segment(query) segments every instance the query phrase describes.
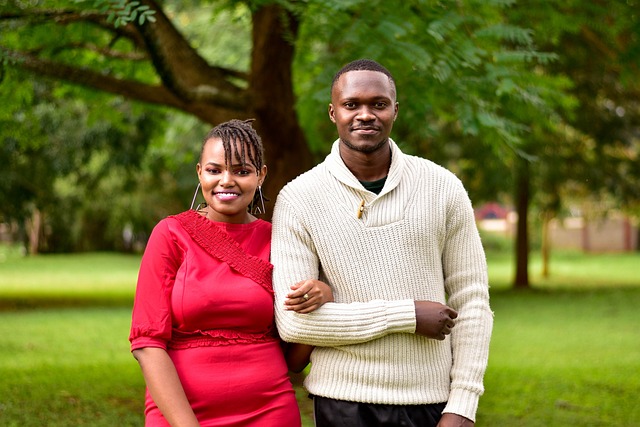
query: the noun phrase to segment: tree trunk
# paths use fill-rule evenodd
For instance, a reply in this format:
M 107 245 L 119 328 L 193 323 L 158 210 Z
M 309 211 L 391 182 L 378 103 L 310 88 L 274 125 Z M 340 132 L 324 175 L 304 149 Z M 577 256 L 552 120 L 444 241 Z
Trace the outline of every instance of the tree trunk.
M 550 233 L 549 228 L 552 217 L 553 219 L 553 215 L 550 211 L 545 211 L 542 216 L 543 220 L 542 225 L 541 247 L 542 267 L 542 277 L 548 278 L 550 273 L 549 266 L 550 253 L 551 249 L 550 240 Z
M 529 164 L 526 159 L 519 158 L 517 161 L 516 174 L 516 207 L 518 218 L 516 236 L 516 269 L 514 283 L 514 288 L 530 288 L 528 271 L 529 251 L 528 216 L 528 211 L 530 195 Z
M 264 141 L 266 163 L 268 167 L 268 175 L 264 185 L 265 195 L 272 201 L 267 206 L 267 212 L 264 219 L 270 219 L 277 194 L 286 183 L 313 166 L 313 159 L 302 130 L 298 122 L 295 110 L 295 97 L 293 88 L 292 69 L 294 54 L 293 40 L 296 38 L 299 24 L 297 18 L 275 5 L 265 5 L 253 13 L 253 46 L 250 78 L 251 108 L 256 120 L 255 126 Z
M 39 242 L 41 227 L 41 212 L 35 207 L 32 212 L 31 222 L 31 226 L 29 232 L 29 254 L 34 255 L 38 254 L 39 250 Z

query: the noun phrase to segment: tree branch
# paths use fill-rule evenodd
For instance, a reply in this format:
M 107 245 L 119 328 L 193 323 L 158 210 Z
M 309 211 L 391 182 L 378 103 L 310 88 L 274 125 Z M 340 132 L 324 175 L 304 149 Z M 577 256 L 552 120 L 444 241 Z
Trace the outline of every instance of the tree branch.
M 57 46 L 54 50 L 54 53 L 66 50 L 73 50 L 78 49 L 85 50 L 97 53 L 107 58 L 124 60 L 127 61 L 140 61 L 149 59 L 145 52 L 125 52 L 107 48 L 99 46 L 93 43 L 70 43 L 61 46 Z
M 187 100 L 200 101 L 222 100 L 227 104 L 246 105 L 248 101 L 246 91 L 228 80 L 229 73 L 218 67 L 212 67 L 198 54 L 167 17 L 161 7 L 154 0 L 141 1 L 155 11 L 154 17 L 156 22 L 147 22 L 141 25 L 136 22 L 136 27 L 144 39 L 153 64 L 166 87 L 180 97 Z
M 236 117 L 243 114 L 246 109 L 246 105 L 240 105 L 236 102 L 229 104 L 220 99 L 214 105 L 188 101 L 180 98 L 163 86 L 154 86 L 131 80 L 120 79 L 85 68 L 76 67 L 44 59 L 22 52 L 13 51 L 0 46 L 0 57 L 6 58 L 14 65 L 24 70 L 44 76 L 62 80 L 94 89 L 126 97 L 135 100 L 154 104 L 167 106 L 189 112 L 208 122 L 216 121 L 215 117 Z
M 65 26 L 75 23 L 90 23 L 102 29 L 119 37 L 124 37 L 131 41 L 137 48 L 144 48 L 145 44 L 143 39 L 138 31 L 132 26 L 123 26 L 116 28 L 113 24 L 108 22 L 105 15 L 101 13 L 92 11 L 83 11 L 50 9 L 48 10 L 31 10 L 27 12 L 15 13 L 4 13 L 0 14 L 0 20 L 23 20 L 32 25 L 44 24 L 53 22 L 57 24 Z
M 54 22 L 60 25 L 68 25 L 76 23 L 88 23 L 93 24 L 117 37 L 126 37 L 139 49 L 145 51 L 147 56 L 152 62 L 165 87 L 182 99 L 197 102 L 221 103 L 225 105 L 232 105 L 236 108 L 244 109 L 248 101 L 246 90 L 230 81 L 229 77 L 247 81 L 248 77 L 246 73 L 209 65 L 189 44 L 166 16 L 160 6 L 152 0 L 147 0 L 147 5 L 155 11 L 156 23 L 146 22 L 142 25 L 125 25 L 117 28 L 111 23 L 107 22 L 106 16 L 100 12 L 56 9 L 45 9 L 0 14 L 0 20 L 26 20 L 32 25 L 36 25 Z M 113 50 L 88 46 L 89 50 L 102 53 L 106 57 L 128 57 L 129 53 L 117 53 Z

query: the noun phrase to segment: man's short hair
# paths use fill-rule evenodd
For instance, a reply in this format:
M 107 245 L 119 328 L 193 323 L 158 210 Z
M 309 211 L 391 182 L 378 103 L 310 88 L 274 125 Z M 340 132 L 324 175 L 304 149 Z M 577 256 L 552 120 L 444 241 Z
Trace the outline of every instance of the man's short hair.
M 348 72 L 353 71 L 371 71 L 380 72 L 384 74 L 388 77 L 391 84 L 395 93 L 396 90 L 395 81 L 390 71 L 376 61 L 368 59 L 358 59 L 347 64 L 340 69 L 335 75 L 331 85 L 331 92 L 333 89 L 340 76 Z

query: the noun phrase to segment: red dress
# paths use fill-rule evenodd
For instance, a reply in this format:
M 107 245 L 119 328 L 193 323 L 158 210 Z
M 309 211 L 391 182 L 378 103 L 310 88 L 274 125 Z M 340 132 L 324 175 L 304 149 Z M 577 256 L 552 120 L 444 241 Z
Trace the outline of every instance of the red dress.
M 269 261 L 271 224 L 261 219 L 247 224 L 214 223 L 192 210 L 163 220 L 154 228 L 142 259 L 133 311 L 130 338 L 132 350 L 145 347 L 165 348 L 175 365 L 189 401 L 202 426 L 301 426 L 300 415 L 279 341 L 275 332 L 271 278 L 272 266 Z M 147 391 L 145 413 L 145 426 L 169 426 Z

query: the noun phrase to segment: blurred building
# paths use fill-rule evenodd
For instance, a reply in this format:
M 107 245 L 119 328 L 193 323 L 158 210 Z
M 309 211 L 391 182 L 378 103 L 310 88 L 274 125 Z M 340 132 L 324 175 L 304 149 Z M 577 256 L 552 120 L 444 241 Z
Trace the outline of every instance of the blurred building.
M 576 211 L 574 215 L 564 218 L 555 218 L 550 221 L 549 228 L 549 239 L 552 248 L 581 250 L 587 252 L 624 252 L 635 251 L 639 249 L 639 226 L 632 219 L 618 211 L 609 211 L 607 215 L 588 217 L 582 215 L 580 211 Z M 515 233 L 517 220 L 517 213 L 497 203 L 492 202 L 479 207 L 475 210 L 478 227 L 483 231 L 502 234 L 507 237 L 513 237 Z

